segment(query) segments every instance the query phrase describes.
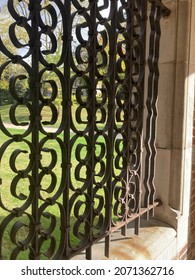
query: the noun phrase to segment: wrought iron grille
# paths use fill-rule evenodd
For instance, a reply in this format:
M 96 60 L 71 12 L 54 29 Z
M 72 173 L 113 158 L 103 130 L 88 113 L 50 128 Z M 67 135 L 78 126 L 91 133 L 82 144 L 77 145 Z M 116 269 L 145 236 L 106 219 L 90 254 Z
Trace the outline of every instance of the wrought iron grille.
M 1 135 L 0 158 L 1 163 L 0 184 L 0 257 L 14 259 L 20 258 L 39 259 L 68 259 L 86 249 L 86 258 L 90 260 L 92 245 L 105 237 L 105 254 L 109 257 L 109 247 L 111 240 L 111 233 L 119 229 L 124 236 L 129 223 L 135 220 L 135 233 L 139 234 L 140 218 L 145 213 L 148 217 L 158 203 L 155 199 L 154 173 L 155 169 L 155 145 L 158 85 L 159 72 L 158 67 L 160 32 L 160 19 L 162 15 L 168 15 L 169 11 L 163 6 L 160 0 L 36 0 L 8 0 L 1 16 L 1 21 L 7 22 L 7 31 L 0 36 L 1 117 L 0 122 Z M 146 34 L 149 38 L 149 76 L 146 89 L 145 80 Z M 147 109 L 145 149 L 147 155 L 143 159 L 143 111 L 145 100 Z M 9 106 L 4 104 L 7 99 L 14 101 Z M 7 90 L 3 90 L 3 81 L 8 83 Z M 149 14 L 148 33 L 146 31 Z M 2 99 L 6 92 L 8 97 Z

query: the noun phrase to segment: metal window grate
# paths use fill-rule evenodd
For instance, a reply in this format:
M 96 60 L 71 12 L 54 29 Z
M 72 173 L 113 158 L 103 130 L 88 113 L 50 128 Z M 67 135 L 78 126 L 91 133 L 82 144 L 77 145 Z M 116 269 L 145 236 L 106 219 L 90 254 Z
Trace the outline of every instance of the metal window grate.
M 141 215 L 149 217 L 158 203 L 155 199 L 154 175 L 155 171 L 155 148 L 158 84 L 159 73 L 158 66 L 160 35 L 160 20 L 162 15 L 169 15 L 169 10 L 158 0 L 71 0 L 31 0 L 21 1 L 8 0 L 5 8 L 8 15 L 8 44 L 5 34 L 0 34 L 0 54 L 3 59 L 0 68 L 1 81 L 6 81 L 8 85 L 6 93 L 12 102 L 8 110 L 9 124 L 2 111 L 0 121 L 1 136 L 0 157 L 1 166 L 0 197 L 0 258 L 59 259 L 68 259 L 86 249 L 86 259 L 92 259 L 92 245 L 105 237 L 105 253 L 108 257 L 112 233 L 119 229 L 124 236 L 129 223 L 135 220 L 135 233 L 138 235 Z M 149 55 L 148 64 L 149 68 L 148 89 L 145 89 L 146 47 L 146 35 L 149 36 Z M 146 101 L 147 111 L 145 145 L 143 141 L 143 110 Z M 143 144 L 147 150 L 144 160 L 142 151 Z M 147 19 L 149 15 L 149 30 L 147 35 Z M 4 92 L 1 88 L 1 106 Z M 143 164 L 145 160 L 145 169 L 143 173 Z

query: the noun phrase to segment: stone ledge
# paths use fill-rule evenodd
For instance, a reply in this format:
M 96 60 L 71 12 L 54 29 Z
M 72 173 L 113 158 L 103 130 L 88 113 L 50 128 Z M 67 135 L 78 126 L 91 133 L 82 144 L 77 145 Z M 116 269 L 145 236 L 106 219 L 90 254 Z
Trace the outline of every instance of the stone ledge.
M 176 254 L 176 231 L 168 225 L 159 221 L 155 220 L 146 221 L 141 219 L 141 226 L 139 236 L 135 235 L 133 232 L 133 228 L 128 228 L 126 237 L 122 236 L 119 231 L 114 233 L 111 238 L 110 253 L 110 260 L 169 260 L 174 258 Z M 92 260 L 108 260 L 104 255 L 104 239 L 92 247 Z M 76 256 L 72 260 L 79 260 L 85 259 L 85 255 L 84 253 Z

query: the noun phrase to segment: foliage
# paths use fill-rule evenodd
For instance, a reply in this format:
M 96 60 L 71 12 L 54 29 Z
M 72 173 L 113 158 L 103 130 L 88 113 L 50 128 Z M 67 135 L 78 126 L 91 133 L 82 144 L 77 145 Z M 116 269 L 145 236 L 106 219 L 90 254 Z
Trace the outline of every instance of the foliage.
M 13 102 L 13 98 L 10 94 L 9 90 L 11 77 L 16 76 L 22 74 L 22 67 L 16 64 L 12 63 L 11 62 L 9 58 L 5 56 L 5 55 L 1 50 L 0 53 L 0 105 Z M 18 54 L 18 50 L 17 49 L 10 38 L 10 27 L 13 26 L 13 20 L 10 16 L 7 10 L 7 9 L 6 5 L 0 9 L 1 24 L 0 27 L 0 31 L 1 47 L 6 46 L 6 48 L 13 56 Z M 26 89 L 27 85 L 27 81 L 26 80 L 24 81 L 18 81 L 16 84 L 16 89 L 19 94 L 23 94 Z M 16 27 L 17 33 L 17 39 L 22 42 L 23 41 L 27 38 L 23 28 Z M 6 63 L 6 67 L 4 66 Z
M 15 24 L 15 33 L 18 41 L 21 46 L 17 48 L 10 39 L 9 34 L 9 27 L 13 24 L 14 20 L 10 16 L 6 6 L 1 9 L 1 16 L 3 24 L 0 27 L 0 36 L 3 43 L 10 52 L 16 55 L 23 55 L 29 47 L 28 44 L 29 40 L 29 36 L 26 31 L 22 26 Z M 71 7 L 71 13 L 75 15 L 72 24 L 72 40 L 71 47 L 72 57 L 76 67 L 82 71 L 85 71 L 88 66 L 89 60 L 87 48 L 84 47 L 78 48 L 80 44 L 76 35 L 76 30 L 79 24 L 81 27 L 81 35 L 86 42 L 88 38 L 89 27 L 81 24 L 85 21 L 85 17 L 74 12 L 78 9 L 72 4 Z M 48 63 L 57 64 L 60 59 L 63 44 L 62 37 L 63 33 L 62 16 L 54 2 L 57 19 L 57 24 L 52 31 L 55 36 L 57 44 L 55 51 L 51 51 L 52 47 L 51 39 L 46 32 L 41 35 L 41 44 L 42 42 L 41 50 L 44 58 Z M 24 70 L 17 64 L 10 63 L 4 70 L 1 76 L 0 72 L 0 95 L 4 98 L 0 98 L 0 105 L 3 105 L 2 99 L 5 100 L 12 100 L 9 91 L 9 85 L 11 76 L 23 74 L 25 75 Z M 58 95 L 54 102 L 59 111 L 62 98 L 62 93 L 59 79 L 53 71 L 46 71 L 42 79 L 46 81 L 51 80 L 55 81 L 58 89 Z M 99 72 L 102 76 L 106 74 L 108 66 L 103 59 L 108 52 L 109 46 L 109 41 L 101 52 L 97 52 L 97 60 L 99 65 L 103 64 L 103 67 L 99 67 Z M 52 20 L 51 15 L 45 7 L 49 4 L 49 0 L 42 0 L 42 4 L 43 8 L 41 12 L 41 16 L 42 24 L 46 26 L 52 26 Z M 28 0 L 19 1 L 15 0 L 14 4 L 18 14 L 22 17 L 29 17 Z M 16 82 L 16 89 L 19 95 L 26 94 L 29 87 L 27 79 Z M 46 97 L 51 94 L 52 89 L 47 82 L 46 87 L 43 81 L 42 91 L 42 95 Z M 97 39 L 97 48 L 101 48 L 104 42 L 102 42 L 101 31 Z M 1 65 L 8 60 L 0 51 L 0 65 Z M 82 7 L 88 7 L 90 1 L 84 0 L 79 2 Z M 76 52 L 80 52 L 81 61 L 76 60 Z M 58 65 L 58 69 L 63 73 L 64 73 L 63 65 Z M 40 70 L 44 67 L 40 62 Z M 31 60 L 29 58 L 27 63 L 31 64 Z M 71 76 L 75 74 L 71 69 Z M 73 93 L 73 99 L 75 99 L 74 92 Z

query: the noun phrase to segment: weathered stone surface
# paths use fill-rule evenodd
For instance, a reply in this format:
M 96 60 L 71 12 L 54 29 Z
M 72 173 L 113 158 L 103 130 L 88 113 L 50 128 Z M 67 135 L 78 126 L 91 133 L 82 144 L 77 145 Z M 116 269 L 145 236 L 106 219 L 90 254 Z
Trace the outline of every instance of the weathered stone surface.
M 166 224 L 155 220 L 148 221 L 142 220 L 141 223 L 141 227 L 139 236 L 133 234 L 133 229 L 129 228 L 127 231 L 127 236 L 125 237 L 120 234 L 120 231 L 113 234 L 111 239 L 112 241 L 110 247 L 110 260 L 136 260 L 171 259 L 175 257 L 176 253 L 176 234 L 175 230 Z M 103 255 L 104 249 L 104 244 L 103 240 L 93 246 L 92 251 L 92 256 L 94 260 L 99 260 L 108 259 Z M 72 259 L 85 259 L 85 254 L 83 253 L 77 256 Z

